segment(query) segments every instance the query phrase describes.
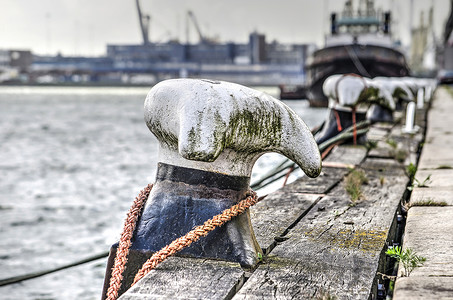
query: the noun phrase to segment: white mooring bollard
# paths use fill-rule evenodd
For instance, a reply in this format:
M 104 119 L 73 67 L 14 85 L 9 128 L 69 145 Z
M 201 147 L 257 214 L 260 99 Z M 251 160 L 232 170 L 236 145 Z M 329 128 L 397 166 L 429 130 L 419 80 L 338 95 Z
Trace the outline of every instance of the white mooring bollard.
M 309 129 L 296 113 L 280 101 L 264 93 L 234 83 L 193 79 L 175 79 L 161 82 L 152 88 L 145 101 L 145 120 L 148 127 L 159 141 L 159 160 L 156 180 L 142 213 L 133 236 L 128 262 L 123 281 L 122 291 L 129 287 L 136 271 L 150 255 L 214 216 L 245 198 L 248 193 L 252 168 L 256 160 L 265 152 L 277 152 L 296 162 L 309 177 L 317 177 L 321 171 L 321 159 L 318 147 Z M 244 266 L 254 266 L 258 261 L 261 250 L 255 239 L 248 211 L 236 217 L 221 227 L 215 229 L 208 235 L 181 251 L 183 255 L 221 259 L 237 262 Z M 113 245 L 109 261 L 108 271 L 117 247 Z M 104 282 L 108 283 L 109 271 Z
M 419 88 L 417 92 L 417 109 L 423 109 L 425 100 L 424 88 Z
M 416 106 L 414 102 L 409 102 L 406 109 L 406 122 L 405 126 L 402 131 L 405 133 L 412 134 L 417 132 L 418 131 L 418 127 L 414 125 L 415 119 L 415 106 Z

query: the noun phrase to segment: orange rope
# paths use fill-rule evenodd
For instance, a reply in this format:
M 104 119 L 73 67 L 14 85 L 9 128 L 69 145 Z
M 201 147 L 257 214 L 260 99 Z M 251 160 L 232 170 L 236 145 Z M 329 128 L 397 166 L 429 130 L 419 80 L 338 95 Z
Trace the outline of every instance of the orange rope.
M 184 236 L 177 239 L 156 253 L 149 259 L 145 263 L 135 277 L 133 285 L 150 271 L 167 258 L 173 255 L 197 240 L 206 235 L 215 228 L 223 225 L 234 217 L 239 215 L 265 197 L 258 198 L 256 193 L 251 191 L 249 196 L 237 204 L 208 220 L 202 225 L 198 226 Z M 122 275 L 124 271 L 131 244 L 131 240 L 138 218 L 147 199 L 151 191 L 153 185 L 151 184 L 142 190 L 136 198 L 127 216 L 121 236 L 114 263 L 112 270 L 109 288 L 107 292 L 107 300 L 117 300 L 123 277 Z
M 208 220 L 202 225 L 198 226 L 184 236 L 177 239 L 156 253 L 149 259 L 145 262 L 140 271 L 136 274 L 132 286 L 150 271 L 167 258 L 173 255 L 197 240 L 201 237 L 205 236 L 214 229 L 223 225 L 234 217 L 239 215 L 246 211 L 251 206 L 255 204 L 264 197 L 258 198 L 255 192 L 251 191 L 251 195 L 237 204 Z
M 341 120 L 339 114 L 336 110 L 333 109 L 336 119 L 337 126 L 337 130 L 340 132 L 342 131 Z
M 337 146 L 343 142 L 340 141 L 338 142 L 333 144 L 328 147 L 321 155 L 321 159 L 324 160 L 326 157 L 332 150 L 335 146 Z
M 143 189 L 135 199 L 131 208 L 128 213 L 121 236 L 115 259 L 114 264 L 111 275 L 109 288 L 107 292 L 107 300 L 113 300 L 117 299 L 119 289 L 120 289 L 123 277 L 122 275 L 124 271 L 131 244 L 131 239 L 139 216 L 142 210 L 143 206 L 147 199 L 151 191 L 153 185 L 149 184 L 145 189 Z
M 284 182 L 283 183 L 283 187 L 286 186 L 288 180 L 290 175 L 294 170 L 294 166 L 291 166 L 286 175 L 285 176 Z

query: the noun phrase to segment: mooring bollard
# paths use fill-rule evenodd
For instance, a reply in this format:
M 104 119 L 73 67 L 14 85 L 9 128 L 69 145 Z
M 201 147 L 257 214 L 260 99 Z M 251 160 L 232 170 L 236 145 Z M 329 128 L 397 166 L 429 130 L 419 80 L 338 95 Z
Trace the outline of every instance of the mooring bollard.
M 434 91 L 437 85 L 437 84 L 436 80 L 427 78 L 416 78 L 416 83 L 419 88 L 419 90 L 421 89 L 423 90 L 423 94 L 422 96 L 420 91 L 419 91 L 421 99 L 419 100 L 422 102 L 429 102 L 431 99 Z M 417 103 L 417 108 L 421 108 L 423 107 L 419 107 L 418 101 Z
M 121 293 L 128 288 L 141 265 L 152 254 L 199 225 L 245 198 L 248 193 L 252 168 L 256 160 L 265 152 L 276 152 L 284 155 L 297 163 L 308 176 L 317 177 L 321 170 L 321 160 L 318 148 L 310 131 L 300 117 L 280 101 L 266 94 L 237 84 L 207 80 L 185 79 L 175 79 L 161 82 L 151 89 L 145 101 L 145 120 L 148 127 L 159 141 L 159 163 L 155 182 L 132 239 L 131 252 L 125 272 Z M 181 255 L 212 258 L 238 262 L 243 266 L 252 266 L 257 263 L 261 250 L 255 238 L 247 211 L 180 252 Z M 115 245 L 111 252 L 110 262 L 115 251 Z
M 424 99 L 427 103 L 431 100 L 433 92 L 433 87 L 431 83 L 428 83 L 427 87 L 426 85 L 425 94 L 425 99 Z
M 430 102 L 436 89 L 437 85 L 437 80 L 433 79 L 425 79 L 425 102 Z
M 356 111 L 356 108 L 366 96 L 367 92 L 367 82 L 363 77 L 353 74 L 345 74 L 343 75 L 333 75 L 327 78 L 323 85 L 323 91 L 329 100 L 329 110 L 328 115 L 322 130 L 316 137 L 316 142 L 320 144 L 335 136 L 355 123 L 365 120 L 366 116 L 366 112 L 362 112 Z
M 367 102 L 372 103 L 367 112 L 366 119 L 372 123 L 381 122 L 385 122 L 390 123 L 394 121 L 393 117 L 393 113 L 396 108 L 396 103 L 393 96 L 394 91 L 390 85 L 386 82 L 379 80 L 374 79 L 370 81 L 368 78 L 367 82 L 369 87 L 372 91 L 368 97 Z
M 414 101 L 414 97 L 412 92 L 406 83 L 406 81 L 400 78 L 396 77 L 377 77 L 373 79 L 373 82 L 376 82 L 381 85 L 390 92 L 393 98 L 395 105 L 395 110 L 401 111 L 405 107 L 405 103 L 412 101 Z
M 420 87 L 417 92 L 417 109 L 423 109 L 425 100 L 424 89 L 423 87 Z
M 416 126 L 414 126 L 415 118 L 415 110 L 416 104 L 413 102 L 409 102 L 406 109 L 406 122 L 405 126 L 402 131 L 405 133 L 412 134 L 416 133 L 418 131 L 418 127 Z
M 415 78 L 411 77 L 403 77 L 399 79 L 401 80 L 400 81 L 406 84 L 406 85 L 410 90 L 412 94 L 413 100 L 414 101 L 416 101 L 416 99 L 419 87 L 417 83 Z
M 366 119 L 370 121 L 370 123 L 375 124 L 373 123 L 382 122 L 391 123 L 394 121 L 393 116 L 393 110 L 390 109 L 376 104 L 372 104 L 367 111 L 366 115 Z

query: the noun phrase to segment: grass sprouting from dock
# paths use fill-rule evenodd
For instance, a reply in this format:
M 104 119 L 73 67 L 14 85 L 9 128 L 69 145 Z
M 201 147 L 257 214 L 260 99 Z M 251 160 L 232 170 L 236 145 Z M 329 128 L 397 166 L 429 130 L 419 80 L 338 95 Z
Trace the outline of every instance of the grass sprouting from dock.
M 389 248 L 386 252 L 387 255 L 396 259 L 402 265 L 404 269 L 402 275 L 404 277 L 409 276 L 412 271 L 417 267 L 422 266 L 426 260 L 426 258 L 418 255 L 411 249 L 407 248 L 403 250 L 399 245 L 395 247 Z
M 410 207 L 419 206 L 438 206 L 442 207 L 443 206 L 447 206 L 448 204 L 444 201 L 434 201 L 433 199 L 429 198 L 430 199 L 416 201 L 414 202 L 408 203 L 411 205 L 409 205 Z
M 345 178 L 345 188 L 348 194 L 350 195 L 351 199 L 351 206 L 354 206 L 358 203 L 356 202 L 363 199 L 363 196 L 361 186 L 368 183 L 368 179 L 365 174 L 364 171 L 360 170 L 352 170 L 350 174 Z

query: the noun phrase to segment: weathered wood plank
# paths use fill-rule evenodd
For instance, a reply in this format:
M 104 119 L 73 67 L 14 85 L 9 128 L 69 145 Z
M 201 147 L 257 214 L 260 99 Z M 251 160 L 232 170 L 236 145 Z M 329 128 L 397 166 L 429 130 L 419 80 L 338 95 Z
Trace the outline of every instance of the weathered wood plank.
M 405 233 L 404 248 L 411 248 L 416 254 L 426 258 L 426 262 L 420 267 L 416 268 L 410 273 L 409 277 L 402 277 L 397 279 L 395 287 L 394 299 L 453 299 L 453 258 L 451 254 L 451 250 L 453 246 L 453 223 L 451 217 L 453 213 L 453 207 L 450 206 L 446 207 L 413 207 L 409 209 Z M 403 268 L 399 268 L 400 276 Z
M 325 160 L 325 161 L 330 162 L 340 162 L 346 164 L 357 165 L 361 163 L 365 158 L 367 154 L 367 150 L 364 146 L 342 145 L 341 146 L 335 147 Z
M 389 144 L 386 138 L 385 140 L 381 140 L 377 142 L 376 148 L 370 150 L 369 152 L 369 156 L 372 157 L 388 158 L 390 159 L 394 158 L 395 154 L 395 149 L 391 146 Z
M 373 124 L 372 128 L 376 128 L 389 131 L 394 127 L 396 123 L 398 123 L 401 117 L 394 113 L 394 122 L 392 123 L 384 122 L 380 122 Z
M 378 141 L 385 140 L 388 135 L 389 135 L 391 128 L 384 128 L 373 126 L 373 128 L 372 126 L 367 134 L 367 139 L 369 140 L 373 140 Z
M 430 179 L 425 185 L 425 187 L 414 187 L 411 196 L 410 203 L 425 202 L 429 200 L 439 203 L 444 202 L 448 205 L 453 205 L 453 183 L 452 179 L 453 175 L 453 169 L 432 169 L 430 170 L 418 170 L 415 177 L 419 182 L 423 183 L 429 175 Z
M 453 207 L 449 206 L 445 207 L 419 207 L 415 206 L 410 208 L 408 213 L 404 241 L 404 248 L 409 248 L 416 252 L 417 254 L 426 258 L 426 262 L 420 267 L 416 268 L 411 272 L 410 277 L 453 277 L 453 257 L 451 251 L 453 248 Z M 399 271 L 401 273 L 401 267 Z
M 121 300 L 160 299 L 229 299 L 243 283 L 244 279 L 244 273 L 239 264 L 227 262 L 202 259 L 174 257 L 172 257 L 162 263 L 154 270 L 153 270 L 138 283 L 119 298 Z
M 358 252 L 356 248 L 364 243 L 363 238 L 367 236 L 373 236 L 368 240 L 385 240 L 385 234 L 380 231 L 372 232 L 355 230 L 353 225 L 342 224 L 347 220 L 347 222 L 355 222 L 345 216 L 341 219 L 335 219 L 335 213 L 344 213 L 348 207 L 349 201 L 346 197 L 329 197 L 321 200 L 315 208 L 316 212 L 307 216 L 311 223 L 304 226 L 299 226 L 288 235 L 289 239 L 276 247 L 262 265 L 258 268 L 240 291 L 233 299 L 279 299 L 304 298 L 309 299 L 325 292 L 342 299 L 367 299 L 372 281 L 368 280 L 363 284 L 364 278 L 368 277 L 376 271 L 367 261 L 378 260 L 378 255 L 369 251 Z
M 353 206 L 342 185 L 338 186 L 318 203 L 287 236 L 289 239 L 279 244 L 258 268 L 233 299 L 272 299 L 309 298 L 327 292 L 340 299 L 367 299 L 375 285 L 375 275 L 379 268 L 381 254 L 384 248 L 400 200 L 408 180 L 401 169 L 392 169 L 393 160 L 388 162 L 387 168 L 375 167 L 373 160 L 367 160 L 364 169 L 369 179 L 369 184 L 362 187 L 365 199 Z M 381 186 L 381 176 L 386 176 L 387 180 Z
M 395 291 L 392 299 L 405 300 L 409 299 L 412 300 L 417 300 L 436 299 L 449 300 L 453 299 L 453 277 L 403 277 L 397 279 Z
M 436 92 L 436 98 L 432 103 L 432 108 L 429 112 L 429 118 L 426 141 L 424 145 L 417 172 L 415 177 L 422 182 L 431 174 L 431 181 L 427 187 L 414 189 L 411 196 L 410 203 L 431 201 L 437 203 L 445 201 L 448 206 L 444 207 L 424 206 L 414 206 L 409 209 L 407 219 L 404 238 L 404 248 L 411 249 L 417 254 L 426 258 L 426 262 L 420 267 L 414 269 L 409 276 L 397 279 L 393 299 L 453 299 L 453 259 L 451 250 L 453 246 L 453 210 L 452 203 L 453 187 L 452 180 L 453 174 L 450 168 L 453 164 L 451 129 L 452 124 L 450 116 L 453 106 L 452 98 L 446 94 L 446 89 L 440 87 Z M 402 268 L 398 271 L 401 275 Z
M 409 180 L 405 174 L 405 166 L 402 164 L 397 162 L 393 159 L 377 158 L 368 158 L 359 168 L 371 172 L 366 174 L 369 176 L 378 176 L 380 180 L 383 180 L 384 186 L 392 186 L 394 183 L 388 180 L 392 180 L 392 176 L 403 176 L 403 182 L 408 182 Z M 400 187 L 403 192 L 406 187 Z
M 422 127 L 417 133 L 413 134 L 407 134 L 402 132 L 403 126 L 397 124 L 392 130 L 390 134 L 388 139 L 393 141 L 397 143 L 397 150 L 404 149 L 408 155 L 404 163 L 406 166 L 410 163 L 416 164 L 417 160 L 420 143 L 424 140 L 424 131 Z
M 321 173 L 317 178 L 309 179 L 305 177 L 290 184 L 289 184 L 279 191 L 287 193 L 296 193 L 319 194 L 324 194 L 331 190 L 349 171 L 348 169 L 344 168 L 336 168 L 324 167 Z
M 276 243 L 276 238 L 286 234 L 288 228 L 291 226 L 313 206 L 316 201 L 320 199 L 320 195 L 286 192 L 284 188 L 270 195 L 250 209 L 251 221 L 258 243 L 262 248 L 264 253 L 267 254 Z
M 433 143 L 427 142 L 429 143 L 425 143 L 421 157 L 422 158 L 419 165 L 419 169 L 433 169 L 445 166 L 453 167 L 453 152 L 448 144 Z M 446 135 L 442 138 L 445 140 L 452 139 L 452 135 Z
M 394 149 L 388 144 L 389 136 L 391 131 L 395 125 L 393 124 L 386 124 L 382 123 L 378 125 L 383 126 L 378 128 L 376 124 L 371 128 L 367 135 L 367 139 L 371 142 L 376 142 L 376 147 L 372 149 L 368 152 L 368 157 L 373 157 L 394 158 Z

